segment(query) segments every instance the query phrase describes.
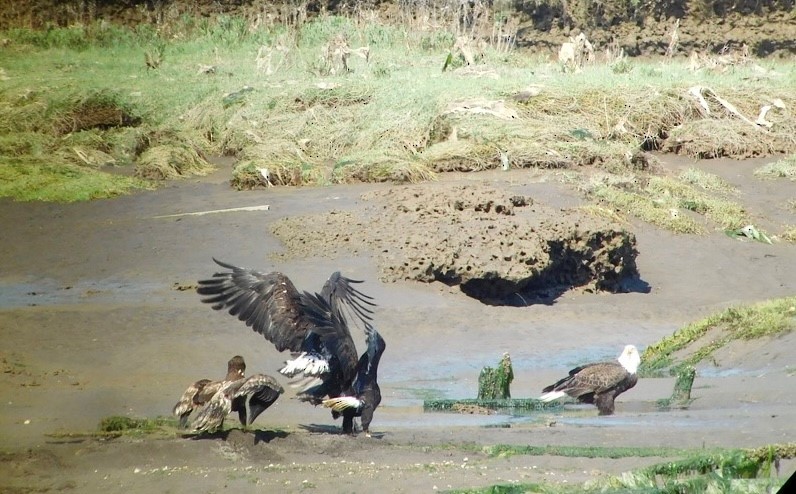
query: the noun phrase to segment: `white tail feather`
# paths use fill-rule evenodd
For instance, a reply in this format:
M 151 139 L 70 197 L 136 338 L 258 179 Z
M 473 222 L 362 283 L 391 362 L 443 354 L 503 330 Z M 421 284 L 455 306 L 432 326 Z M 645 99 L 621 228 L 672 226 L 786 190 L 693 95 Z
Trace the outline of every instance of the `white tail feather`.
M 278 371 L 284 375 L 289 377 L 293 377 L 297 374 L 302 373 L 306 376 L 318 376 L 329 371 L 329 365 L 327 361 L 314 355 L 303 352 L 295 359 L 286 361 L 284 367 Z
M 544 402 L 549 402 L 565 396 L 566 396 L 566 393 L 562 391 L 554 391 L 543 394 L 538 399 Z
M 337 412 L 341 412 L 346 409 L 351 408 L 358 408 L 362 405 L 361 401 L 354 397 L 346 396 L 341 397 L 333 398 L 322 401 L 323 406 L 331 409 Z

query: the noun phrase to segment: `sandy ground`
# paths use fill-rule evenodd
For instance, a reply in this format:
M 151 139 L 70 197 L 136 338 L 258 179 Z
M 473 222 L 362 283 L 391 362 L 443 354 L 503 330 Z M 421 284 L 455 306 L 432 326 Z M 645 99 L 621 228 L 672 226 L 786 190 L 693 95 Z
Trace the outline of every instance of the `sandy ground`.
M 627 225 L 637 236 L 639 274 L 651 288 L 649 293 L 603 294 L 564 293 L 552 302 L 520 307 L 487 306 L 442 283 L 381 282 L 375 253 L 296 258 L 284 255 L 282 244 L 269 233 L 272 223 L 284 217 L 363 208 L 362 196 L 390 185 L 361 185 L 234 192 L 227 186 L 228 168 L 216 174 L 124 198 L 72 205 L 0 203 L 0 331 L 3 372 L 0 385 L 0 492 L 220 492 L 224 490 L 286 492 L 427 492 L 508 482 L 580 482 L 658 462 L 661 458 L 577 459 L 550 456 L 489 458 L 482 449 L 493 444 L 708 447 L 752 447 L 796 439 L 796 409 L 792 393 L 796 380 L 796 337 L 791 334 L 772 340 L 736 345 L 717 354 L 715 363 L 700 368 L 690 409 L 661 412 L 653 404 L 671 393 L 672 379 L 645 379 L 617 401 L 617 415 L 597 418 L 595 409 L 579 407 L 526 417 L 422 413 L 422 397 L 474 398 L 479 370 L 509 351 L 514 365 L 513 397 L 532 397 L 578 362 L 614 357 L 627 342 L 643 348 L 687 323 L 734 304 L 796 294 L 796 247 L 781 243 L 770 245 L 732 240 L 720 232 L 701 237 L 673 235 L 636 222 Z M 63 437 L 63 433 L 95 430 L 100 419 L 109 415 L 166 416 L 186 385 L 201 377 L 222 377 L 226 360 L 237 353 L 246 357 L 250 371 L 273 374 L 286 357 L 234 318 L 208 309 L 190 287 L 215 271 L 213 256 L 236 264 L 287 273 L 301 289 L 318 289 L 334 269 L 367 281 L 362 288 L 380 303 L 374 318 L 388 345 L 379 372 L 384 399 L 372 423 L 373 438 L 343 436 L 327 411 L 296 402 L 290 390 L 256 422 L 257 432 L 232 431 L 208 438 L 125 439 L 103 440 Z M 716 161 L 698 164 L 741 188 L 743 202 L 768 232 L 796 222 L 796 213 L 785 204 L 794 197 L 792 182 L 760 182 L 750 174 L 762 161 Z M 530 195 L 537 202 L 555 209 L 579 204 L 579 196 L 544 171 L 517 171 L 444 176 L 435 187 L 477 183 Z M 170 217 L 158 216 L 265 204 L 270 210 Z M 663 158 L 671 170 L 694 163 Z M 783 475 L 793 472 L 793 463 L 783 464 Z

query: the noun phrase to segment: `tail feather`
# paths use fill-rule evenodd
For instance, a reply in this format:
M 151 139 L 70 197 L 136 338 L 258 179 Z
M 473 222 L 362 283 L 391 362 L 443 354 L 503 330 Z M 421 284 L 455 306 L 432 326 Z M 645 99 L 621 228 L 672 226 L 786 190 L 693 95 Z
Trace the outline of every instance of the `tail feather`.
M 551 391 L 540 396 L 539 399 L 544 402 L 549 402 L 558 399 L 567 395 L 564 391 Z
M 329 371 L 329 363 L 324 359 L 306 352 L 303 352 L 296 358 L 292 360 L 287 360 L 284 367 L 278 371 L 288 377 L 293 377 L 301 372 L 306 376 L 318 376 Z
M 324 407 L 331 408 L 333 411 L 340 412 L 350 408 L 358 408 L 362 405 L 361 401 L 354 397 L 348 396 L 344 396 L 340 397 L 332 398 L 322 401 Z

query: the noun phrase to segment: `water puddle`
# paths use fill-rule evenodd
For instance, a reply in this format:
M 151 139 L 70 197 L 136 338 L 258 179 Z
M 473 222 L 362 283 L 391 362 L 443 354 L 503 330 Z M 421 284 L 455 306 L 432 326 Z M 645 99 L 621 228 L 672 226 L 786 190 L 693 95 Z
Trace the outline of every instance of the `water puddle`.
M 157 292 L 167 288 L 155 283 L 145 283 L 116 280 L 89 280 L 68 284 L 61 283 L 50 279 L 45 279 L 32 282 L 10 282 L 0 281 L 0 309 L 9 309 L 25 307 L 64 305 L 91 303 L 135 303 L 162 300 L 162 295 Z

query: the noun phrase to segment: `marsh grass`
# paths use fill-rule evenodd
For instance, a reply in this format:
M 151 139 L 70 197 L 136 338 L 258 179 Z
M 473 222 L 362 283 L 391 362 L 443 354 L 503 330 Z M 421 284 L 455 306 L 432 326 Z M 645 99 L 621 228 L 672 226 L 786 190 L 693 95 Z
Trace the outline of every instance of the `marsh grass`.
M 507 456 L 522 454 L 538 456 L 551 455 L 575 458 L 637 458 L 652 457 L 671 458 L 664 462 L 626 472 L 618 476 L 605 477 L 579 485 L 527 484 L 497 484 L 483 488 L 448 491 L 461 494 L 533 492 L 559 494 L 580 492 L 619 493 L 631 493 L 715 492 L 723 493 L 767 492 L 784 484 L 777 471 L 780 460 L 795 457 L 796 443 L 770 445 L 754 449 L 735 449 L 699 451 L 668 448 L 573 447 L 561 446 L 521 446 L 497 445 L 486 449 L 485 453 L 491 456 Z
M 658 375 L 668 367 L 673 376 L 682 366 L 695 365 L 711 355 L 716 350 L 735 340 L 743 339 L 748 340 L 771 336 L 793 330 L 796 325 L 796 297 L 787 297 L 746 306 L 732 307 L 699 321 L 690 324 L 678 330 L 670 336 L 646 348 L 642 355 L 642 362 L 639 368 L 639 375 L 644 376 Z M 704 345 L 698 348 L 691 348 L 693 344 L 710 331 L 718 331 L 717 335 Z M 674 353 L 685 353 L 678 362 L 673 358 Z
M 595 174 L 578 186 L 588 195 L 619 213 L 636 217 L 644 221 L 676 233 L 693 234 L 704 232 L 707 225 L 724 230 L 743 227 L 750 222 L 744 207 L 728 198 L 734 193 L 734 189 L 714 175 L 694 170 L 687 170 L 678 177 L 657 176 L 646 173 L 626 173 L 622 175 L 611 173 Z
M 274 24 L 227 16 L 203 19 L 168 14 L 132 30 L 96 22 L 44 32 L 17 29 L 1 33 L 10 43 L 0 54 L 0 64 L 7 77 L 0 94 L 0 158 L 30 162 L 34 156 L 61 156 L 36 172 L 52 180 L 25 181 L 3 188 L 1 194 L 23 200 L 72 200 L 108 196 L 148 185 L 115 175 L 106 176 L 107 195 L 95 180 L 96 191 L 72 197 L 37 192 L 40 183 L 56 182 L 73 173 L 58 173 L 59 166 L 80 167 L 81 176 L 104 174 L 100 163 L 142 167 L 141 176 L 162 178 L 185 176 L 184 170 L 202 171 L 197 157 L 222 154 L 241 158 L 231 182 L 242 189 L 269 185 L 255 175 L 266 167 L 274 185 L 328 184 L 358 181 L 423 181 L 449 170 L 475 171 L 501 167 L 501 152 L 513 167 L 571 168 L 588 165 L 617 173 L 638 168 L 628 157 L 640 149 L 671 149 L 693 155 L 739 156 L 796 150 L 796 123 L 771 112 L 772 130 L 762 134 L 718 110 L 705 117 L 687 89 L 694 85 L 707 85 L 751 115 L 765 100 L 757 94 L 775 94 L 788 108 L 796 104 L 794 66 L 777 67 L 782 75 L 769 80 L 750 78 L 752 67 L 739 67 L 726 74 L 694 73 L 681 63 L 633 62 L 633 70 L 619 71 L 602 64 L 589 65 L 578 74 L 563 74 L 555 63 L 512 50 L 494 40 L 483 49 L 476 66 L 440 71 L 460 28 L 451 16 L 434 32 L 416 18 L 399 25 L 382 24 L 374 14 L 360 11 L 349 17 L 323 15 L 311 21 L 293 18 Z M 351 57 L 350 72 L 322 69 L 329 41 L 346 38 L 349 48 L 370 47 L 369 61 Z M 165 129 L 181 136 L 179 150 L 150 149 L 145 137 Z M 268 72 L 257 60 L 262 46 L 280 55 Z M 638 197 L 618 194 L 616 201 L 634 206 Z M 146 64 L 154 52 L 160 58 L 157 64 Z M 695 225 L 678 225 L 681 230 L 697 231 Z M 720 214 L 708 206 L 702 215 Z M 163 173 L 162 164 L 169 164 L 174 170 Z M 688 128 L 696 125 L 698 140 Z
M 86 432 L 76 432 L 62 431 L 46 434 L 50 437 L 59 438 L 115 438 L 125 436 L 137 438 L 160 436 L 166 437 L 174 435 L 178 429 L 178 419 L 171 417 L 141 418 L 135 418 L 123 416 L 111 416 L 101 419 L 96 431 Z
M 796 154 L 780 159 L 775 162 L 767 164 L 755 170 L 754 173 L 755 177 L 772 179 L 777 178 L 787 178 L 791 180 L 796 180 Z

